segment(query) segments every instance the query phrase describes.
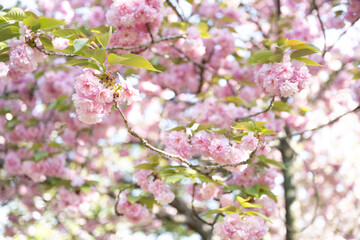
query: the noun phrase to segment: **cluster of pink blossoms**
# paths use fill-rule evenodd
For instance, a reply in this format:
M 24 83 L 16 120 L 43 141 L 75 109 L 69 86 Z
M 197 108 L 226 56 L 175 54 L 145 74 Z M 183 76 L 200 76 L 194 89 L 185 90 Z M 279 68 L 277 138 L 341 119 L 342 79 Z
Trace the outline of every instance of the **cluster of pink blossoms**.
M 51 158 L 37 162 L 31 161 L 32 160 L 21 161 L 21 155 L 27 157 L 23 153 L 10 151 L 5 157 L 4 161 L 4 168 L 8 175 L 25 175 L 32 179 L 35 182 L 41 182 L 46 180 L 46 176 L 55 177 L 62 177 L 66 176 L 69 171 L 65 166 L 65 157 L 62 155 L 57 155 Z
M 153 194 L 155 198 L 155 199 L 159 204 L 163 204 L 163 205 L 171 203 L 175 198 L 175 195 L 171 191 L 169 188 L 167 188 L 165 183 L 158 179 L 152 180 L 149 176 L 151 175 L 152 171 L 148 170 L 140 170 L 136 172 L 134 176 L 143 191 L 147 191 Z
M 268 227 L 263 219 L 259 217 L 255 216 L 240 216 L 235 213 L 224 216 L 223 222 L 219 222 L 214 225 L 214 233 L 222 239 L 231 240 L 259 240 L 265 235 L 268 230 Z
M 98 78 L 90 71 L 85 71 L 85 73 L 77 77 L 75 83 L 74 87 L 76 92 L 72 97 L 74 104 L 77 109 L 78 118 L 83 122 L 89 124 L 95 124 L 101 122 L 103 117 L 109 113 L 111 109 L 113 102 L 113 90 L 107 88 L 102 84 L 100 83 Z
M 309 82 L 311 77 L 305 63 L 295 60 L 291 62 L 273 63 L 267 64 L 263 64 L 261 68 L 255 73 L 255 81 L 263 88 L 264 92 L 272 96 L 279 95 L 282 97 L 289 97 L 299 92 L 306 87 Z
M 133 204 L 128 201 L 126 195 L 123 191 L 120 196 L 119 201 L 116 207 L 117 212 L 124 215 L 127 219 L 133 223 L 144 224 L 146 224 L 150 222 L 151 216 L 147 208 L 140 204 L 136 203 Z
M 106 14 L 107 21 L 112 25 L 118 28 L 111 40 L 109 45 L 118 45 L 125 46 L 138 45 L 144 43 L 144 39 L 151 40 L 147 29 L 147 25 L 154 35 L 157 32 L 161 24 L 163 18 L 164 12 L 163 0 L 134 0 L 130 1 L 124 0 L 114 0 Z M 122 42 L 124 38 L 126 42 Z
M 91 71 L 87 70 L 85 73 L 77 77 L 74 86 L 76 92 L 72 97 L 74 104 L 77 109 L 78 118 L 83 122 L 89 124 L 95 124 L 101 122 L 104 116 L 108 115 L 110 112 L 113 104 L 114 96 L 115 91 L 113 89 L 117 89 L 116 91 L 118 95 L 116 99 L 117 103 L 124 103 L 131 104 L 136 101 L 140 100 L 140 95 L 138 90 L 133 88 L 131 84 L 127 81 L 125 81 L 119 74 L 119 82 L 112 87 L 105 87 L 99 80 Z
M 214 133 L 210 133 L 204 130 L 198 132 L 190 139 L 184 131 L 172 131 L 165 134 L 164 141 L 166 145 L 166 151 L 176 154 L 179 154 L 184 157 L 189 159 L 192 155 L 202 154 L 213 159 L 219 164 L 223 164 L 230 163 L 235 164 L 247 160 L 249 157 L 251 152 L 257 148 L 258 144 L 258 139 L 253 136 L 253 133 L 244 137 L 244 141 L 239 144 L 230 140 L 224 135 Z
M 195 193 L 194 193 L 193 192 L 194 188 L 193 185 L 188 185 L 186 186 L 186 190 L 192 197 L 193 193 L 194 195 L 194 198 L 200 201 L 206 201 L 212 199 L 216 197 L 220 194 L 221 190 L 220 186 L 217 185 L 212 183 L 204 183 L 200 186 L 196 186 L 195 189 Z

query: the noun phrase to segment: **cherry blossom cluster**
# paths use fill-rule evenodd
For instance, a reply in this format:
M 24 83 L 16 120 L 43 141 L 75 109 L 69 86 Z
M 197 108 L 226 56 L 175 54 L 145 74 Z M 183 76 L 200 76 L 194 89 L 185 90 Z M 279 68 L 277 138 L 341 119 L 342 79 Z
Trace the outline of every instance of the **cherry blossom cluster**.
M 235 240 L 258 240 L 262 238 L 268 231 L 268 227 L 265 222 L 261 217 L 253 216 L 245 215 L 247 216 L 239 216 L 239 214 L 234 213 L 224 216 L 223 222 L 219 222 L 215 224 L 214 229 L 214 233 L 222 239 Z
M 151 177 L 152 171 L 148 170 L 138 170 L 134 175 L 135 178 L 143 191 L 151 192 L 154 196 L 156 201 L 160 204 L 161 204 L 165 205 L 170 203 L 174 200 L 175 196 L 169 188 L 167 188 L 165 183 L 158 179 L 154 179 Z
M 226 136 L 211 132 L 210 133 L 204 130 L 200 130 L 190 138 L 184 131 L 172 131 L 165 134 L 164 141 L 166 146 L 165 150 L 171 153 L 178 154 L 188 159 L 195 155 L 202 154 L 206 157 L 210 157 L 219 164 L 225 164 L 229 163 L 234 164 L 246 161 L 250 157 L 250 153 L 256 149 L 260 145 L 259 140 L 255 137 L 253 132 L 250 133 L 242 138 L 242 142 L 240 144 L 230 140 Z
M 83 122 L 89 124 L 95 124 L 101 122 L 104 116 L 108 115 L 110 113 L 115 96 L 117 103 L 126 103 L 131 104 L 140 99 L 139 91 L 133 88 L 131 84 L 120 76 L 119 77 L 119 83 L 106 87 L 92 71 L 87 70 L 85 73 L 77 77 L 74 86 L 76 92 L 72 98 L 77 109 L 78 118 Z
M 127 199 L 126 193 L 122 192 L 120 195 L 119 201 L 116 207 L 117 212 L 124 215 L 128 220 L 134 223 L 142 224 L 146 224 L 150 222 L 151 218 L 151 215 L 148 209 L 144 206 L 138 203 L 134 203 L 134 204 L 130 203 Z
M 291 62 L 273 63 L 267 64 L 263 64 L 259 70 L 255 74 L 255 79 L 256 83 L 260 85 L 264 91 L 266 93 L 272 96 L 280 95 L 282 97 L 289 97 L 299 92 L 303 89 L 308 85 L 311 77 L 305 63 L 295 60 Z

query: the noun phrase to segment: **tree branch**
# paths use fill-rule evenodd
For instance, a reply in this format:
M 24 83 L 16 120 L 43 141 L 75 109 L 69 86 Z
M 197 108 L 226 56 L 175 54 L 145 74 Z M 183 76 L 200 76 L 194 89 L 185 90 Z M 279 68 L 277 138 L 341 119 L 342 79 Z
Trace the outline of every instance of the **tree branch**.
M 322 128 L 330 125 L 341 119 L 343 117 L 349 114 L 357 111 L 360 110 L 360 105 L 358 106 L 354 109 L 343 114 L 332 120 L 327 123 L 314 128 L 310 129 L 300 132 L 292 134 L 290 135 L 293 136 L 302 135 L 307 132 L 311 131 L 313 132 L 317 131 Z
M 235 120 L 237 121 L 250 118 L 253 117 L 254 117 L 263 113 L 265 113 L 271 110 L 272 107 L 275 99 L 275 96 L 273 96 L 268 107 L 264 110 L 250 115 L 244 117 L 238 118 Z

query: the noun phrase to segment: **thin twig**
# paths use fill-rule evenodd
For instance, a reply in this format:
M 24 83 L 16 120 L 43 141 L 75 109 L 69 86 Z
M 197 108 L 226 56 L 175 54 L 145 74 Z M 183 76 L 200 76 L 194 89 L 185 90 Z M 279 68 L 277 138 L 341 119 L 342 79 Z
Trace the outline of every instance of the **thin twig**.
M 317 131 L 322 128 L 330 125 L 341 119 L 343 117 L 349 114 L 357 111 L 360 110 L 360 105 L 358 106 L 354 109 L 341 115 L 325 124 L 319 126 L 311 129 L 305 130 L 304 131 L 292 134 L 290 135 L 292 136 L 303 135 L 304 133 L 312 131 L 313 132 Z
M 181 20 L 183 22 L 187 21 L 186 20 L 184 16 L 182 16 L 182 14 L 177 10 L 176 6 L 171 3 L 170 0 L 166 0 L 166 2 L 173 10 L 176 14 Z
M 149 34 L 151 38 L 151 43 L 154 43 L 154 38 L 151 31 L 150 27 L 148 23 L 146 23 L 146 27 Z
M 229 164 L 231 163 L 219 165 L 203 166 L 202 167 L 202 168 L 207 169 L 217 169 L 227 167 L 236 167 L 241 165 L 245 165 L 251 163 L 254 157 L 255 157 L 255 154 L 257 150 L 256 148 L 250 155 L 248 159 L 244 161 L 234 164 Z
M 159 149 L 153 146 L 146 140 L 135 132 L 132 129 L 129 125 L 129 124 L 124 114 L 117 104 L 116 99 L 114 99 L 114 105 L 117 110 L 118 110 L 122 117 L 126 127 L 129 133 L 133 136 L 139 139 L 142 145 L 143 145 L 149 149 L 158 153 L 159 153 L 164 156 L 171 159 L 177 159 L 184 163 L 190 167 L 194 169 L 196 169 L 196 167 L 191 164 L 188 160 L 184 158 L 179 155 L 172 154 Z
M 74 54 L 70 54 L 55 52 L 47 51 L 47 50 L 40 48 L 37 46 L 34 47 L 37 49 L 41 52 L 47 55 L 52 56 L 56 55 L 57 56 L 73 57 L 78 56 Z
M 349 29 L 353 27 L 355 24 L 360 18 L 359 16 L 358 18 L 356 18 L 346 30 L 340 34 L 337 40 L 330 46 L 326 49 L 324 49 L 323 55 L 324 57 L 325 53 L 330 51 L 343 36 L 347 33 Z
M 325 51 L 327 47 L 326 41 L 325 28 L 322 20 L 320 16 L 320 12 L 318 7 L 316 3 L 316 0 L 311 1 L 313 2 L 313 6 L 314 8 L 317 12 L 317 17 L 320 23 L 322 31 L 324 38 L 324 49 L 323 56 L 325 55 Z
M 275 96 L 273 96 L 268 107 L 264 110 L 250 115 L 244 117 L 238 118 L 235 120 L 237 121 L 250 118 L 261 114 L 264 113 L 268 112 L 272 107 L 275 99 Z
M 195 192 L 195 188 L 197 184 L 195 183 L 194 182 L 193 186 L 191 206 L 193 215 L 199 220 L 203 223 L 208 225 L 212 226 L 212 223 L 209 223 L 202 219 L 197 213 L 194 206 Z

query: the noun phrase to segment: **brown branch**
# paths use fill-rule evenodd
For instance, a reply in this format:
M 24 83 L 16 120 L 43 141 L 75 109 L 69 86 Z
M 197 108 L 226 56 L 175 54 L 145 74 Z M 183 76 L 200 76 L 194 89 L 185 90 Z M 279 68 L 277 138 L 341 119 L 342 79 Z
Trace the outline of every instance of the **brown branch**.
M 183 22 L 187 21 L 186 20 L 184 16 L 182 16 L 182 14 L 177 10 L 176 6 L 171 3 L 170 0 L 166 0 L 166 2 L 173 10 L 176 14 L 181 20 Z
M 330 125 L 341 119 L 343 117 L 349 114 L 357 111 L 360 110 L 360 105 L 358 106 L 354 109 L 343 114 L 332 120 L 327 123 L 311 129 L 305 130 L 304 131 L 292 134 L 291 133 L 291 137 L 293 136 L 302 135 L 307 132 L 313 131 L 311 132 L 313 132 L 317 131 L 322 128 Z
M 244 161 L 234 164 L 229 164 L 231 163 L 219 165 L 203 166 L 202 167 L 202 168 L 207 169 L 217 169 L 227 167 L 236 167 L 241 165 L 245 165 L 251 163 L 254 157 L 255 157 L 255 154 L 257 150 L 256 148 L 250 155 L 248 159 Z
M 360 18 L 359 16 L 358 18 L 356 18 L 346 30 L 340 34 L 337 40 L 330 46 L 326 49 L 324 49 L 323 57 L 325 54 L 325 53 L 330 51 L 343 36 L 347 33 L 349 29 L 353 27 L 355 24 Z
M 146 140 L 135 132 L 132 129 L 129 125 L 129 124 L 124 114 L 118 105 L 115 98 L 114 99 L 115 108 L 119 111 L 127 129 L 130 134 L 140 140 L 141 144 L 148 148 L 149 149 L 158 153 L 166 157 L 167 158 L 173 159 L 177 159 L 181 162 L 184 163 L 191 168 L 195 169 L 196 171 L 196 167 L 191 164 L 188 160 L 184 158 L 179 155 L 169 153 L 159 149 L 153 146 Z
M 212 223 L 209 223 L 207 222 L 198 215 L 196 211 L 194 206 L 195 194 L 195 189 L 197 184 L 195 183 L 194 182 L 193 186 L 191 205 L 192 213 L 195 217 L 203 223 L 208 225 L 212 226 Z
M 198 233 L 199 233 L 204 240 L 210 240 L 211 238 L 212 233 L 209 231 L 208 227 L 193 216 L 191 208 L 190 210 L 183 201 L 177 198 L 176 197 L 172 203 L 170 203 L 171 206 L 177 209 L 178 213 L 183 214 L 185 217 L 185 224 Z
M 322 32 L 324 37 L 324 49 L 323 56 L 325 55 L 325 51 L 327 47 L 326 41 L 325 28 L 322 20 L 320 16 L 320 12 L 318 7 L 316 3 L 316 0 L 314 0 L 312 1 L 314 9 L 317 11 L 317 17 L 320 23 Z
M 54 55 L 58 56 L 73 57 L 78 56 L 74 54 L 70 54 L 55 52 L 47 51 L 47 50 L 40 48 L 37 46 L 34 47 L 39 50 L 41 52 L 47 55 L 52 56 L 56 56 Z
M 235 120 L 237 121 L 250 118 L 261 114 L 264 113 L 265 113 L 271 110 L 272 107 L 275 99 L 275 96 L 273 96 L 268 107 L 262 111 L 249 115 L 244 117 L 238 118 Z

